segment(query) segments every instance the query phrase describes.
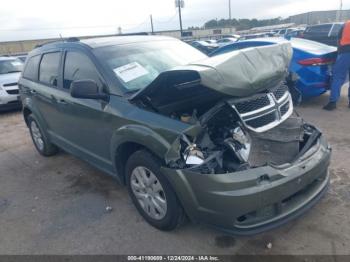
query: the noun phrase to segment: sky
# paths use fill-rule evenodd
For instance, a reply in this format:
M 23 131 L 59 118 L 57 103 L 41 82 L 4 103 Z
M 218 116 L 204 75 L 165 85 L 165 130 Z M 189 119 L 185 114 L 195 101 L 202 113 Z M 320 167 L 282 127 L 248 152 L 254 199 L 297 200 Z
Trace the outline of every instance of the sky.
M 153 15 L 154 31 L 179 29 L 178 13 L 175 7 L 175 0 L 100 0 L 96 1 L 86 0 L 2 0 L 0 10 L 0 41 L 7 41 L 33 39 L 63 37 L 105 34 L 116 34 L 120 26 L 122 33 L 146 31 L 151 31 L 150 14 Z M 312 11 L 339 9 L 341 0 L 231 0 L 232 18 L 255 18 L 259 19 L 281 17 L 285 18 L 291 15 Z M 229 0 L 184 0 L 186 6 L 182 9 L 183 27 L 196 26 L 201 26 L 210 19 L 228 18 L 229 14 L 228 5 Z M 343 9 L 350 9 L 350 0 L 343 0 Z

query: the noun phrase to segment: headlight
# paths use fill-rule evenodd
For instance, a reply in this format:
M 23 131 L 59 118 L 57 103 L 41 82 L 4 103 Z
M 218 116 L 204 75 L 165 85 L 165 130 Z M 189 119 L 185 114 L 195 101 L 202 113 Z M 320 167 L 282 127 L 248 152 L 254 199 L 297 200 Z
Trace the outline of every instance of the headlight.
M 251 140 L 248 134 L 245 133 L 241 127 L 237 127 L 233 130 L 232 135 L 232 137 L 230 138 L 225 139 L 225 143 L 237 157 L 242 163 L 246 162 L 248 161 L 251 148 Z

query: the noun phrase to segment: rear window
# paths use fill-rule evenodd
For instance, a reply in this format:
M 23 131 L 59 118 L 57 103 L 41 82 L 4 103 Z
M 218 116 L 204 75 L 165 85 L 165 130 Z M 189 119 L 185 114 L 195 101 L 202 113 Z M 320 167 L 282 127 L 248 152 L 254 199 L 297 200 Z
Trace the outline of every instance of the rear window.
M 324 35 L 328 35 L 329 32 L 332 26 L 332 24 L 322 24 L 324 25 L 319 25 L 308 27 L 305 32 L 311 34 Z
M 36 56 L 34 56 L 28 59 L 28 60 L 23 72 L 23 77 L 32 80 L 37 81 L 38 77 L 38 68 L 40 60 L 40 55 Z
M 55 52 L 51 53 L 48 53 L 43 55 L 40 65 L 39 74 L 39 80 L 40 82 L 54 86 L 57 86 L 57 83 L 59 71 L 60 58 L 61 56 L 60 52 Z

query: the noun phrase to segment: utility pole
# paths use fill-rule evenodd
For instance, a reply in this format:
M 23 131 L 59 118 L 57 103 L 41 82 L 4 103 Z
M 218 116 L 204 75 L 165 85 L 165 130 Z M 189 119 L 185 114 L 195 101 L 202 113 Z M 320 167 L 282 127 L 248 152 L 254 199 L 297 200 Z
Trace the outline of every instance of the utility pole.
M 229 19 L 230 33 L 232 33 L 231 17 L 231 0 L 227 0 L 229 1 Z
M 152 36 L 154 33 L 153 20 L 152 15 L 151 13 L 150 18 L 151 28 Z
M 227 0 L 229 1 L 229 19 L 231 22 L 231 0 Z
M 181 12 L 181 8 L 185 7 L 184 6 L 184 0 L 175 0 L 175 6 L 178 7 L 179 16 L 180 28 L 181 38 L 183 34 L 182 21 Z

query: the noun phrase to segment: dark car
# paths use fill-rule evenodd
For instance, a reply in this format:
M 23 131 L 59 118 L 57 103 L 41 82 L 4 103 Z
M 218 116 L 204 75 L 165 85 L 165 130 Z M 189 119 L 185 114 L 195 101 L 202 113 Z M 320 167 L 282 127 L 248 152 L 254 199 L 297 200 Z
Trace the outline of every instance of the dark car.
M 52 156 L 60 148 L 88 162 L 126 185 L 131 198 L 139 213 L 153 226 L 162 230 L 172 230 L 187 217 L 192 221 L 205 223 L 238 234 L 252 234 L 277 226 L 302 214 L 316 203 L 326 191 L 329 179 L 328 170 L 331 150 L 321 132 L 293 113 L 293 105 L 284 80 L 292 51 L 289 43 L 246 50 L 210 58 L 189 45 L 173 38 L 150 36 L 123 36 L 59 42 L 43 45 L 29 53 L 22 76 L 19 82 L 23 104 L 23 114 L 34 144 L 39 153 L 45 156 Z
M 323 24 L 320 24 L 316 25 L 308 26 L 305 30 L 299 37 L 300 37 L 318 42 L 333 46 L 337 46 L 338 44 L 338 35 L 343 25 L 343 23 L 327 23 Z

